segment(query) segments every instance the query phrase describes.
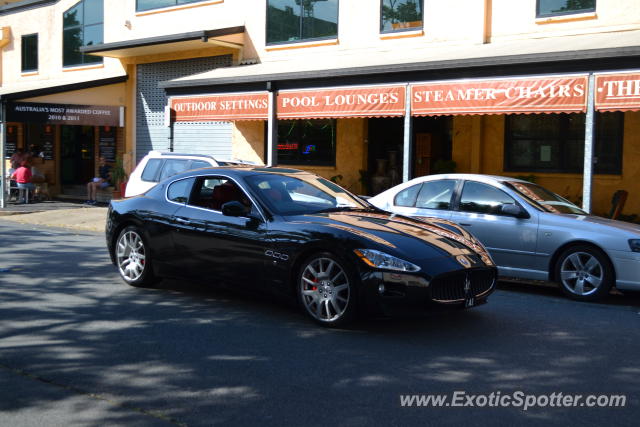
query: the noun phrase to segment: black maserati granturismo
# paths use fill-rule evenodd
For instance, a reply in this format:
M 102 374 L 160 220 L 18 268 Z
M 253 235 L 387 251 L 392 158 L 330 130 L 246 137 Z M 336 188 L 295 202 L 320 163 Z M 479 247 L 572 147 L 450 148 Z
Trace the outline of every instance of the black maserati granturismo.
M 110 203 L 106 229 L 106 239 L 111 259 L 126 283 L 135 286 L 151 286 L 161 277 L 187 278 L 227 286 L 286 295 L 295 298 L 305 313 L 318 323 L 329 326 L 345 325 L 359 313 L 391 313 L 444 308 L 467 308 L 485 303 L 496 284 L 496 268 L 487 251 L 472 235 L 454 224 L 443 220 L 410 218 L 382 211 L 330 181 L 311 173 L 292 169 L 259 167 L 195 169 L 169 178 L 142 195 Z

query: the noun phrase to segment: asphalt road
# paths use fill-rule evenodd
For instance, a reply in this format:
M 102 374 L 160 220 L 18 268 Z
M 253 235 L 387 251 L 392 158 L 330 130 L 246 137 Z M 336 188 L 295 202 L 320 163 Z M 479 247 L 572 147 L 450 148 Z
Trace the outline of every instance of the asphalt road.
M 136 289 L 123 284 L 109 261 L 101 234 L 18 224 L 0 220 L 0 426 L 166 426 L 259 425 L 264 426 L 491 425 L 637 425 L 640 412 L 640 345 L 638 338 L 640 303 L 639 296 L 612 296 L 603 304 L 576 303 L 563 298 L 557 290 L 515 285 L 502 285 L 487 305 L 468 311 L 409 319 L 369 319 L 346 330 L 326 330 L 309 323 L 296 309 L 284 304 L 180 282 L 164 282 L 159 289 Z M 614 408 L 583 407 L 495 407 L 486 402 L 487 397 L 510 395 L 519 391 L 526 395 L 625 394 L 627 406 Z M 455 391 L 473 395 L 474 407 L 401 407 L 401 394 L 444 394 L 451 400 Z

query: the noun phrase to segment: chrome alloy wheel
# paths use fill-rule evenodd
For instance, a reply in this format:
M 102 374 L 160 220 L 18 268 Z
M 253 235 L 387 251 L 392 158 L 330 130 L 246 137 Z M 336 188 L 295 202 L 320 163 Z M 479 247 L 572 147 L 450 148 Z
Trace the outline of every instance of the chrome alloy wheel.
M 591 254 L 584 252 L 575 252 L 565 258 L 561 265 L 560 272 L 560 278 L 564 287 L 571 292 L 579 296 L 587 296 L 593 294 L 598 290 L 604 279 L 605 271 L 599 260 Z
M 349 303 L 350 293 L 349 279 L 343 268 L 335 261 L 329 258 L 315 258 L 307 263 L 302 273 L 300 282 L 301 298 L 306 309 L 312 317 L 322 322 L 334 322 L 342 317 L 347 309 Z
M 139 280 L 143 275 L 146 263 L 146 252 L 144 244 L 141 237 L 136 231 L 129 230 L 121 235 L 117 243 L 116 254 L 117 263 L 119 271 L 123 278 L 128 282 L 133 282 Z

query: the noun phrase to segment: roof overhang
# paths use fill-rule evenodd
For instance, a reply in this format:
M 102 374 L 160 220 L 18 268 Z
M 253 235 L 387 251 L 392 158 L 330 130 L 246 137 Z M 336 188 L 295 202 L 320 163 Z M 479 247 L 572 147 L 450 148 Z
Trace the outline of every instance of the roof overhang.
M 35 82 L 28 85 L 18 85 L 0 88 L 0 100 L 4 101 L 22 99 L 48 95 L 71 91 L 91 88 L 108 85 L 122 83 L 126 81 L 128 77 L 127 75 L 121 75 L 110 77 L 86 81 L 67 81 L 63 82 L 59 81 L 53 82 L 48 80 L 44 81 Z
M 201 49 L 209 47 L 222 47 L 239 50 L 243 48 L 245 27 L 239 26 L 210 30 L 203 30 L 171 35 L 137 39 L 82 47 L 79 49 L 82 53 L 105 57 L 118 58 L 125 58 L 148 55 L 154 55 Z
M 484 44 L 435 46 L 409 52 L 403 51 L 390 52 L 385 55 L 360 54 L 351 52 L 337 52 L 333 62 L 334 67 L 327 67 L 326 58 L 301 57 L 286 63 L 286 70 L 280 61 L 221 68 L 160 83 L 159 86 L 171 93 L 192 93 L 196 90 L 215 90 L 219 89 L 239 90 L 239 86 L 252 86 L 253 90 L 274 84 L 281 88 L 304 86 L 310 84 L 334 84 L 338 82 L 342 84 L 385 83 L 413 80 L 419 81 L 423 80 L 522 74 L 540 74 L 545 72 L 596 71 L 614 64 L 618 67 L 625 67 L 640 60 L 640 30 L 619 33 L 593 34 L 556 38 L 517 40 Z

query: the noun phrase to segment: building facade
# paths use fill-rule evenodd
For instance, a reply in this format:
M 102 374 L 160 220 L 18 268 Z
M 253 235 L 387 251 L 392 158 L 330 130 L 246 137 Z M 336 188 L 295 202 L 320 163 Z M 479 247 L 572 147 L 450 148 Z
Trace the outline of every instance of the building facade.
M 624 189 L 631 193 L 624 212 L 640 214 L 640 199 L 633 196 L 640 172 L 640 4 L 630 0 L 455 0 L 444 2 L 433 0 L 206 0 L 122 0 L 44 1 L 24 0 L 0 6 L 0 26 L 3 30 L 1 99 L 10 107 L 32 108 L 34 103 L 118 107 L 124 119 L 116 125 L 115 157 L 121 157 L 129 170 L 150 149 L 200 152 L 311 170 L 359 193 L 373 194 L 405 179 L 432 173 L 452 171 L 521 176 L 537 182 L 598 213 L 607 213 L 615 190 Z M 40 123 L 54 126 L 52 173 L 59 182 L 71 167 L 63 161 L 68 137 L 72 124 Z M 7 145 L 26 146 L 41 129 L 23 117 L 7 115 Z M 101 123 L 93 125 L 93 157 L 101 151 Z

